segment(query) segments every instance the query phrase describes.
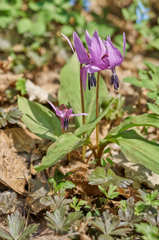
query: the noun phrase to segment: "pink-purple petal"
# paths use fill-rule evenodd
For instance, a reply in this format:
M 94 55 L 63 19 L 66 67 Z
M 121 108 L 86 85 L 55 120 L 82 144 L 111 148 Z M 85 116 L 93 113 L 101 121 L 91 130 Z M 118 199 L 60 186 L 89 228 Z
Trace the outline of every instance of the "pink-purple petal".
M 85 113 L 79 113 L 77 114 L 71 114 L 70 117 L 79 116 L 83 116 L 81 115 L 87 116 L 89 114 Z
M 55 112 L 56 112 L 56 108 L 52 102 L 48 101 L 48 102 Z
M 106 49 L 104 44 L 100 38 L 97 32 L 95 31 L 91 41 L 91 45 L 90 54 L 93 59 L 94 57 L 95 62 L 99 62 L 97 61 L 102 58 L 106 53 Z
M 126 36 L 124 31 L 123 33 L 123 58 L 125 56 L 126 46 Z
M 87 30 L 86 29 L 85 36 L 88 48 L 89 51 L 91 47 L 91 41 L 92 39 Z
M 120 51 L 112 44 L 110 37 L 109 36 L 105 42 L 108 54 L 109 66 L 110 69 L 112 69 L 116 66 L 120 65 L 121 64 L 123 60 L 123 56 L 122 56 Z
M 66 113 L 66 117 L 69 118 L 70 117 L 72 113 L 72 109 L 70 109 L 72 108 L 68 109 Z
M 87 64 L 89 62 L 89 58 L 87 54 L 87 52 L 83 45 L 83 44 L 80 39 L 76 32 L 73 33 L 74 47 L 76 52 L 79 60 L 81 64 Z

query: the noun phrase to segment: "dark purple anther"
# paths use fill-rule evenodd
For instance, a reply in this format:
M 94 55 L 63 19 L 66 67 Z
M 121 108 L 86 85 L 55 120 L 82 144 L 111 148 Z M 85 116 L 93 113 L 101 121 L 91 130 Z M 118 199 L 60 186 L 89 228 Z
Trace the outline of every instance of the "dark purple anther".
M 114 89 L 117 90 L 118 90 L 119 86 L 119 79 L 115 71 L 112 71 L 113 75 L 112 73 L 111 80 L 111 84 L 114 85 Z
M 88 74 L 88 88 L 90 91 L 91 87 L 96 87 L 96 79 L 94 73 L 90 73 L 92 74 Z
M 66 131 L 68 128 L 69 123 L 69 119 L 67 118 L 65 118 L 64 121 L 64 130 Z

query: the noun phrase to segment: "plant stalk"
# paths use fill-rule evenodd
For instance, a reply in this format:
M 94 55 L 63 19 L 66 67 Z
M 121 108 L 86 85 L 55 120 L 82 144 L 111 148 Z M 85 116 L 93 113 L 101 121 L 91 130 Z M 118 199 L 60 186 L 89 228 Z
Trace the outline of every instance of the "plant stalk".
M 81 101 L 81 112 L 84 113 L 85 112 L 84 99 L 84 93 L 82 83 L 82 78 L 81 74 L 82 64 L 80 64 L 80 87 Z M 84 144 L 82 147 L 82 158 L 84 162 L 85 160 L 86 147 Z M 82 115 L 82 123 L 84 126 L 85 122 L 85 117 L 86 116 Z M 85 136 L 83 133 L 83 138 Z
M 82 64 L 80 64 L 80 86 L 81 100 L 81 110 L 83 114 L 85 112 L 84 101 L 84 93 L 82 83 L 82 78 L 81 74 Z M 85 123 L 85 115 L 82 115 L 82 122 L 84 126 Z
M 96 92 L 96 120 L 98 118 L 99 114 L 99 82 L 100 72 L 98 72 L 97 77 Z M 96 126 L 96 139 L 97 153 L 99 150 L 99 123 L 97 123 Z

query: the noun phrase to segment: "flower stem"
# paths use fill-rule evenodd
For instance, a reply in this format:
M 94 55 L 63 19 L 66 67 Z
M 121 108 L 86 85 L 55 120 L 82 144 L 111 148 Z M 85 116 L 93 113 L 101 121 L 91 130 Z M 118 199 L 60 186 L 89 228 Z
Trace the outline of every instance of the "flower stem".
M 98 118 L 99 114 L 99 82 L 100 72 L 98 72 L 97 77 L 96 92 L 96 120 Z M 96 139 L 97 153 L 99 149 L 99 125 L 97 122 L 96 127 Z
M 81 112 L 84 113 L 85 112 L 84 99 L 84 95 L 82 83 L 82 78 L 81 74 L 82 64 L 80 64 L 80 86 L 81 100 Z M 86 147 L 84 144 L 82 147 L 82 158 L 84 162 L 85 159 Z M 86 116 L 82 115 L 82 123 L 84 126 L 85 122 L 85 117 Z M 83 136 L 84 138 L 84 135 Z
M 82 83 L 82 79 L 81 72 L 82 64 L 80 64 L 80 86 L 81 100 L 81 112 L 84 113 L 85 112 L 84 101 L 84 95 Z M 82 115 L 82 123 L 85 124 L 85 115 Z

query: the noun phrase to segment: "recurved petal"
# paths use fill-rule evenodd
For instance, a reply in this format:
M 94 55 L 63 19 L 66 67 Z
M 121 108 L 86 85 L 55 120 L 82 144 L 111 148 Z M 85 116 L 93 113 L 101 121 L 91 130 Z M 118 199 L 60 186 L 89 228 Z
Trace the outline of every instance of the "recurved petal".
M 95 31 L 92 38 L 91 42 L 91 46 L 90 53 L 91 57 L 94 58 L 97 62 L 97 60 L 102 58 L 105 54 L 106 56 L 107 51 L 103 42 L 99 36 L 97 32 L 98 31 Z
M 123 56 L 125 56 L 126 46 L 126 36 L 124 31 L 123 33 Z
M 121 64 L 123 60 L 123 56 L 122 56 L 120 51 L 112 44 L 110 37 L 109 36 L 105 42 L 107 49 L 109 64 L 109 68 L 111 69 L 115 67 L 116 66 Z
M 63 112 L 61 111 L 56 107 L 54 105 L 52 102 L 48 101 L 48 102 L 51 106 L 55 112 L 57 116 L 61 118 L 62 116 L 63 118 Z
M 89 58 L 87 54 L 87 52 L 83 45 L 83 44 L 80 39 L 76 32 L 73 33 L 74 47 L 76 52 L 79 60 L 81 64 L 87 64 L 89 62 Z
M 71 42 L 67 36 L 62 33 L 61 34 L 66 41 L 67 41 L 73 52 L 74 54 L 74 50 Z
M 91 45 L 91 41 L 92 39 L 87 30 L 86 29 L 85 36 L 88 48 L 90 51 Z
M 103 69 L 93 64 L 89 64 L 85 66 L 87 73 L 94 73 L 102 70 Z
M 80 113 L 76 114 L 71 114 L 70 118 L 71 117 L 78 116 L 83 116 L 81 115 L 87 116 L 89 114 L 85 113 Z

